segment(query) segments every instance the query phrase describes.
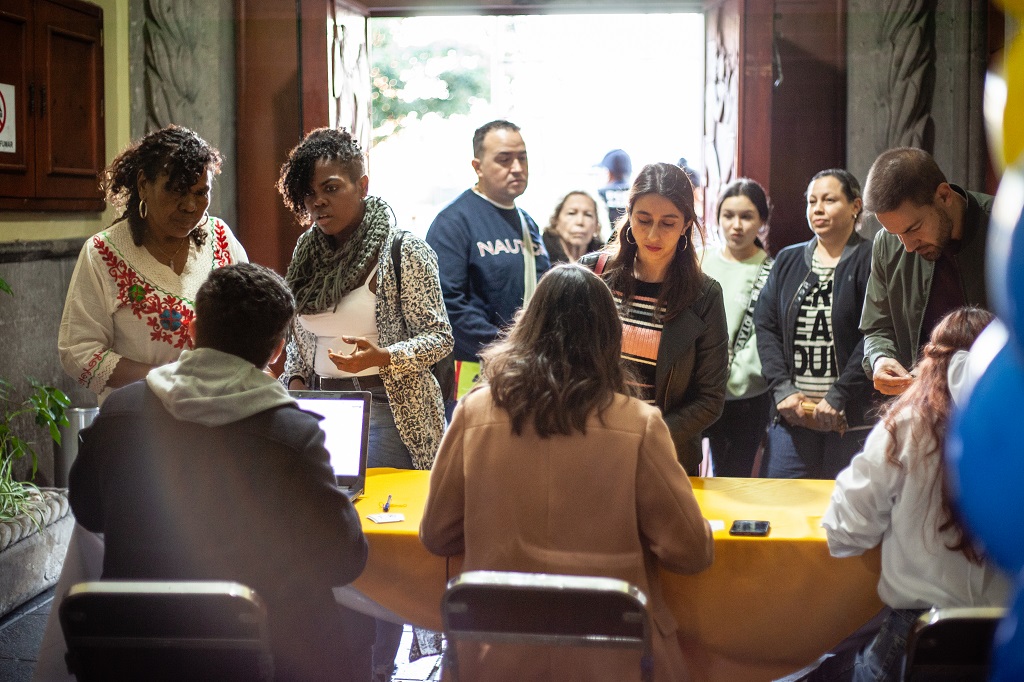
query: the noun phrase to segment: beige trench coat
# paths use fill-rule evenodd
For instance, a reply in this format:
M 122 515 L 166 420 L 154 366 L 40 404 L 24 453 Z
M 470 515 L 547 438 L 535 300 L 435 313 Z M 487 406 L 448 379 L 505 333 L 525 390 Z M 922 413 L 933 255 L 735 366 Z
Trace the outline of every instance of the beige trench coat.
M 676 635 L 676 623 L 665 601 L 657 575 L 658 565 L 678 573 L 696 573 L 710 566 L 713 558 L 713 536 L 693 494 L 691 484 L 677 459 L 670 435 L 658 409 L 622 395 L 604 413 L 604 423 L 592 415 L 586 433 L 540 439 L 529 424 L 520 436 L 513 435 L 507 413 L 494 406 L 486 386 L 468 395 L 457 408 L 432 470 L 429 493 L 419 537 L 430 551 L 443 556 L 465 554 L 463 570 L 498 570 L 605 576 L 628 580 L 647 594 L 654 622 L 653 635 L 656 680 L 665 681 L 686 679 Z M 510 647 L 476 648 L 470 657 L 459 652 L 463 680 L 638 680 L 637 656 L 601 650 L 531 649 L 529 656 L 517 658 Z

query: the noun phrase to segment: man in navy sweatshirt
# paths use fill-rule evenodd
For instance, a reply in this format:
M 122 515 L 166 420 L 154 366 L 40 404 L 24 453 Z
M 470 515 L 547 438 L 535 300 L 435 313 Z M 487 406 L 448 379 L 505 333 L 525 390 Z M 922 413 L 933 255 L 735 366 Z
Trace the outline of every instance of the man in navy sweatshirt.
M 464 363 L 477 363 L 480 349 L 495 339 L 501 327 L 511 322 L 515 311 L 529 300 L 537 281 L 551 265 L 537 225 L 527 213 L 515 206 L 515 200 L 526 191 L 528 180 L 527 150 L 518 126 L 505 120 L 494 120 L 475 130 L 473 141 L 474 158 L 472 164 L 478 178 L 477 184 L 460 195 L 437 215 L 427 232 L 426 241 L 437 253 L 442 291 L 455 338 L 455 357 L 458 362 L 460 396 L 479 370 Z

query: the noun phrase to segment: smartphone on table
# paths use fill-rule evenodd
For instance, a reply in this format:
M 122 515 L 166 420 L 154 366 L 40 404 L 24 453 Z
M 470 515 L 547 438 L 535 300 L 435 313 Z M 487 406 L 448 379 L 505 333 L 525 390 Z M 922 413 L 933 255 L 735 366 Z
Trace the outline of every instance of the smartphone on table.
M 763 537 L 768 535 L 770 530 L 770 522 L 763 520 L 735 520 L 732 525 L 729 531 L 730 535 L 739 536 L 748 536 Z

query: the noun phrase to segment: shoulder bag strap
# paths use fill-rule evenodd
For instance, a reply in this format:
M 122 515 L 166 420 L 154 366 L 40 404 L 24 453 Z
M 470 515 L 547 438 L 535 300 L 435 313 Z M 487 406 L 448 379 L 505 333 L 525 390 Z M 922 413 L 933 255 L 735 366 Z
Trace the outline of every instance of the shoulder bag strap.
M 401 248 L 403 232 L 397 232 L 393 238 L 391 248 L 391 255 L 399 303 L 401 306 Z
M 600 253 L 596 262 L 594 268 L 593 272 L 598 275 L 602 274 L 605 268 L 609 255 L 607 252 Z
M 765 284 L 774 262 L 771 257 L 766 257 L 760 267 L 752 285 L 748 304 L 732 344 L 729 349 L 729 361 L 731 365 L 737 351 L 744 347 L 754 332 L 754 322 L 753 318 L 755 306 L 761 291 Z

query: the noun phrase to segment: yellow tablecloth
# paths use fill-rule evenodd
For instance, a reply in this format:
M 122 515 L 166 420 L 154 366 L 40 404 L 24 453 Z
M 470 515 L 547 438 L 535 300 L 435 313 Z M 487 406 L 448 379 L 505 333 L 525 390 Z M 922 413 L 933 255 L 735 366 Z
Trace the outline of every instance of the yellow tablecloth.
M 877 549 L 853 560 L 831 558 L 820 522 L 834 484 L 829 481 L 760 479 L 692 478 L 695 494 L 707 519 L 724 521 L 725 530 L 715 532 L 715 562 L 710 569 L 693 577 L 662 572 L 663 585 L 680 627 L 680 641 L 695 680 L 768 680 L 807 665 L 872 617 L 882 606 L 875 592 L 880 568 Z M 370 547 L 368 566 L 353 585 L 364 594 L 415 625 L 440 630 L 439 604 L 447 579 L 459 573 L 461 560 L 431 556 L 418 540 L 418 529 L 428 488 L 429 472 L 376 469 L 369 471 L 365 496 L 356 503 Z M 766 538 L 730 537 L 727 529 L 735 519 L 762 519 L 771 521 L 771 535 Z M 403 522 L 379 525 L 368 520 L 366 515 L 379 512 L 388 495 L 392 495 L 392 511 L 405 514 Z

